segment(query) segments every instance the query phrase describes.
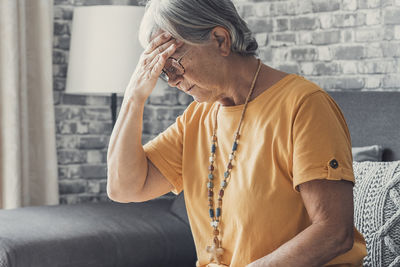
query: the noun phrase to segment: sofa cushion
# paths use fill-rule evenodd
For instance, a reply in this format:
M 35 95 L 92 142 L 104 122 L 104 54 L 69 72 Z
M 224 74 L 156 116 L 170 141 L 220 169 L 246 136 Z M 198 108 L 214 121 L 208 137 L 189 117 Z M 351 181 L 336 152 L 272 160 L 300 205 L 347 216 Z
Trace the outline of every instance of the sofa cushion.
M 352 148 L 352 153 L 353 161 L 361 162 L 364 161 L 382 161 L 383 149 L 383 147 L 379 145 L 371 145 L 373 146 L 353 147 Z
M 103 267 L 184 266 L 195 266 L 196 253 L 190 228 L 169 211 L 173 200 L 165 199 L 156 199 L 147 202 L 139 203 L 85 203 L 70 205 L 36 206 L 0 211 L 0 267 Z
M 367 161 L 363 162 L 353 162 L 353 167 L 356 181 L 354 189 L 354 218 L 356 228 L 363 234 L 366 241 L 368 254 L 364 259 L 364 267 L 372 266 L 376 267 L 383 266 L 400 266 L 400 165 L 400 161 L 384 162 L 376 162 Z

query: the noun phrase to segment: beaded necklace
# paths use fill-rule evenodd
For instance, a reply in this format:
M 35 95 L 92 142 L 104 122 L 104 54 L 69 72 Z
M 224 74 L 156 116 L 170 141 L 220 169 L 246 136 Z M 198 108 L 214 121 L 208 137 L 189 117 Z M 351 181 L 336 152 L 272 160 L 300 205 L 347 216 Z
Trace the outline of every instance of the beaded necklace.
M 215 212 L 214 208 L 213 195 L 214 184 L 213 181 L 215 177 L 213 173 L 214 169 L 213 163 L 215 162 L 215 157 L 217 137 L 216 133 L 217 129 L 217 116 L 220 105 L 220 103 L 217 107 L 215 114 L 214 126 L 213 133 L 211 141 L 211 155 L 209 159 L 210 162 L 208 180 L 207 184 L 208 192 L 208 201 L 209 213 L 211 220 L 211 225 L 213 228 L 213 245 L 207 246 L 206 251 L 211 254 L 210 257 L 210 261 L 216 260 L 217 264 L 221 264 L 221 258 L 225 250 L 221 246 L 218 237 L 219 233 L 219 222 L 221 221 L 222 203 L 222 199 L 224 195 L 224 191 L 226 188 L 230 179 L 231 173 L 232 167 L 233 169 L 232 160 L 233 160 L 238 146 L 239 134 L 240 129 L 244 116 L 247 106 L 249 100 L 254 88 L 255 83 L 259 73 L 261 66 L 261 61 L 262 60 L 258 59 L 258 68 L 254 77 L 247 97 L 244 106 L 236 133 L 234 135 L 234 140 L 232 148 L 232 151 L 229 156 L 229 162 L 226 170 L 224 173 L 224 179 L 221 183 L 218 200 L 218 206 Z

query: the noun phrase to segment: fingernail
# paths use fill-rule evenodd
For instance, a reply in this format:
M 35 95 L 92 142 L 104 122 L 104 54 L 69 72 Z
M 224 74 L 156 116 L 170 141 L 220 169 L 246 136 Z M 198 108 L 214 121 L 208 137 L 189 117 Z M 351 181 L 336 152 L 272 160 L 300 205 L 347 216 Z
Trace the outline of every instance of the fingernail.
M 183 43 L 184 42 L 180 40 L 176 40 L 176 43 L 179 44 Z
M 164 33 L 163 36 L 166 37 L 170 37 L 170 34 L 168 33 Z

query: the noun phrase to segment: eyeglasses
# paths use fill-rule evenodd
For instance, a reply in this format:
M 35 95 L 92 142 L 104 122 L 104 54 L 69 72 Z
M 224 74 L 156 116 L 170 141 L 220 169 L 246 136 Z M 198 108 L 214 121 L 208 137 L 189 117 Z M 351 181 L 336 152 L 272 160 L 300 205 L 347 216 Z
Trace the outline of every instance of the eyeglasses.
M 177 59 L 171 57 L 167 59 L 167 60 L 163 69 L 162 68 L 162 72 L 159 77 L 163 80 L 167 82 L 170 80 L 168 79 L 175 79 L 177 75 L 178 76 L 184 75 L 185 71 L 185 70 L 181 63 L 180 62 L 185 55 L 191 50 L 189 49 L 182 55 Z

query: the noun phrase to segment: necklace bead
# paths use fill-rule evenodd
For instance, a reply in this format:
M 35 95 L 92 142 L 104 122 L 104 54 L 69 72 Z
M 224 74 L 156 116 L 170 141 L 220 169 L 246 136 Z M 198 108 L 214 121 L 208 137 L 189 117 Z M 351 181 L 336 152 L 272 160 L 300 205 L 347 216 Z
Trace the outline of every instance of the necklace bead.
M 216 217 L 220 217 L 221 215 L 221 208 L 217 208 L 216 211 Z
M 238 143 L 235 141 L 233 145 L 232 150 L 235 151 L 237 150 Z
M 209 214 L 212 219 L 214 216 L 214 209 L 209 209 Z
M 215 228 L 219 226 L 218 225 L 219 221 L 212 221 L 211 224 L 211 226 Z

